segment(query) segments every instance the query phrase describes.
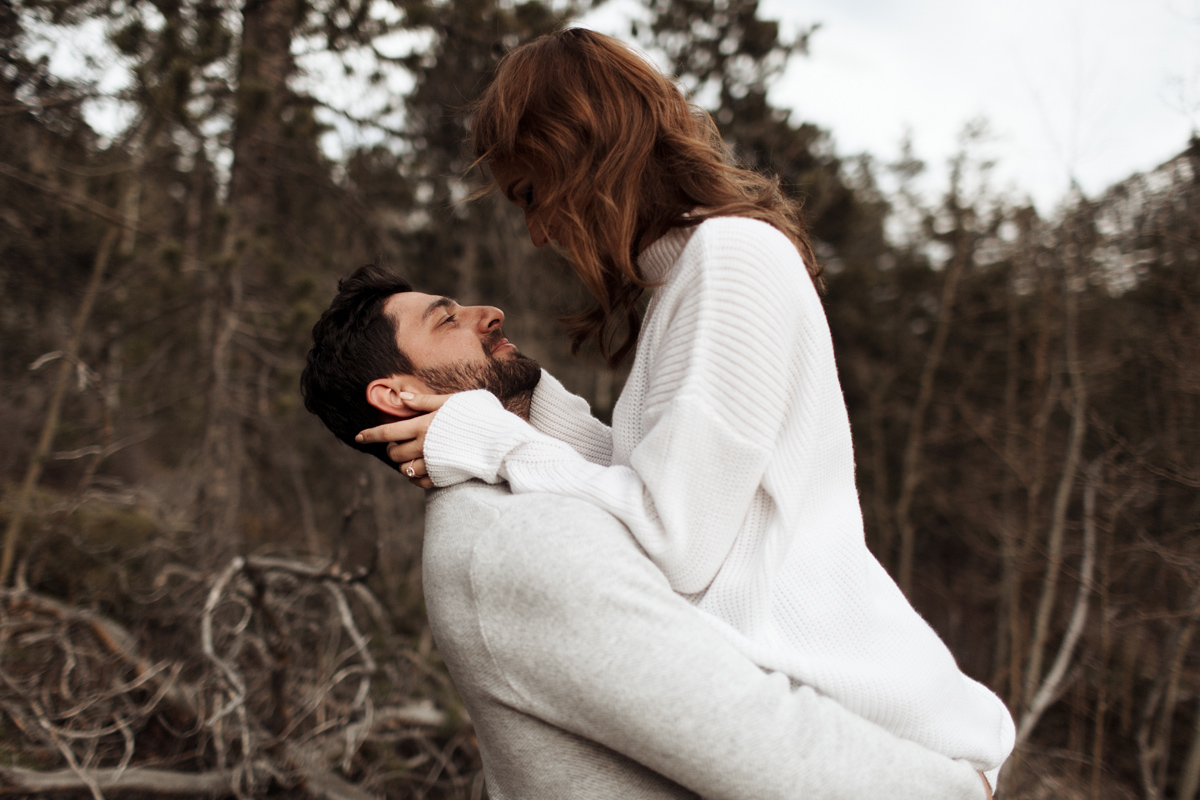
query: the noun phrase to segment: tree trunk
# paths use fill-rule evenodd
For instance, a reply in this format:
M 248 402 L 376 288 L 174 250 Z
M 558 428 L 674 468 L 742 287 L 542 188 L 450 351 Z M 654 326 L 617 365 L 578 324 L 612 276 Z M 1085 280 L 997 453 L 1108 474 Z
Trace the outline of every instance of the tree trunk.
M 1080 569 L 1080 581 L 1070 620 L 1053 665 L 1036 691 L 1029 689 L 1026 693 L 1030 698 L 1027 710 L 1018 723 L 1016 737 L 1016 748 L 1025 743 L 1045 710 L 1061 694 L 1074 651 L 1087 619 L 1092 576 L 1095 561 L 1096 537 L 1095 509 L 1097 488 L 1100 472 L 1100 462 L 1095 462 L 1089 469 L 1084 495 L 1084 552 Z
M 900 552 L 898 568 L 898 585 L 907 596 L 910 592 L 915 542 L 915 527 L 911 518 L 911 507 L 917 489 L 921 481 L 925 418 L 933 396 L 933 385 L 950 331 L 958 284 L 970 256 L 971 234 L 962 229 L 961 220 L 955 250 L 944 280 L 935 333 L 924 363 L 920 379 L 918 395 L 910 416 L 908 437 L 904 454 L 901 489 L 896 508 L 896 518 L 900 536 Z
M 1187 757 L 1181 774 L 1178 792 L 1178 800 L 1196 800 L 1200 783 L 1200 701 L 1197 701 L 1194 727 L 1192 733 L 1192 738 Z
M 996 681 L 1007 672 L 1009 701 L 1019 694 L 1021 641 L 1020 606 L 1021 575 L 1019 570 L 1020 530 L 1016 511 L 1017 495 L 1014 472 L 1017 459 L 1018 388 L 1020 363 L 1019 343 L 1020 323 L 1020 310 L 1016 291 L 1009 276 L 1006 295 L 1008 318 L 1006 356 L 1006 374 L 1004 400 L 1004 456 L 1007 469 L 1003 479 L 1003 518 L 1000 523 L 1003 590 L 997 615 L 997 644 L 995 660 Z
M 54 440 L 63 403 L 72 372 L 77 368 L 79 347 L 109 261 L 121 229 L 118 225 L 111 225 L 101 243 L 93 263 L 92 273 L 77 312 L 71 339 L 62 354 L 57 379 L 46 412 L 40 437 L 28 465 L 24 479 L 5 533 L 2 555 L 0 555 L 0 586 L 7 586 L 20 532 L 47 457 Z
M 199 516 L 219 550 L 239 549 L 240 485 L 246 460 L 242 428 L 253 415 L 253 377 L 251 368 L 236 350 L 237 336 L 247 334 L 247 294 L 263 287 L 265 247 L 280 215 L 280 181 L 285 123 L 283 114 L 288 96 L 288 81 L 295 69 L 290 49 L 293 32 L 300 18 L 297 0 L 248 0 L 243 9 L 243 29 L 232 146 L 233 156 L 227 205 L 228 217 L 220 267 L 228 271 L 217 279 L 217 301 L 210 306 L 212 336 L 211 375 L 203 451 L 199 475 Z
M 1067 366 L 1070 377 L 1072 408 L 1067 450 L 1052 510 L 1051 524 L 1046 546 L 1046 569 L 1031 638 L 1024 693 L 1028 709 L 1032 709 L 1034 693 L 1042 679 L 1042 663 L 1047 644 L 1061 565 L 1066 513 L 1074 486 L 1087 424 L 1087 387 L 1078 350 L 1077 332 L 1078 324 L 1078 293 L 1072 284 L 1076 275 L 1072 259 L 1068 257 L 1065 279 L 1066 330 L 1065 339 Z
M 1193 589 L 1180 620 L 1175 622 L 1163 650 L 1163 666 L 1143 706 L 1136 737 L 1143 791 L 1148 800 L 1160 800 L 1164 795 L 1164 768 L 1167 755 L 1164 749 L 1164 722 L 1168 733 L 1175 702 L 1174 692 L 1185 655 L 1196 625 L 1191 618 L 1200 608 L 1200 584 Z

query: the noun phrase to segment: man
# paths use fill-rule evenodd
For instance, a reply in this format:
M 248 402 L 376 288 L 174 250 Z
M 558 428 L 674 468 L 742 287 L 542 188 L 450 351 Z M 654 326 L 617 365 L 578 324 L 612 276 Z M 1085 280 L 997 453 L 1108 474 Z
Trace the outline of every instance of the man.
M 432 492 L 428 498 L 423 565 L 427 609 L 434 637 L 476 726 L 490 795 L 495 798 L 876 798 L 983 798 L 986 793 L 975 770 L 884 732 L 806 687 L 791 687 L 785 676 L 765 673 L 744 657 L 693 607 L 676 594 L 619 521 L 588 503 L 553 495 L 512 495 L 504 486 L 472 481 Z M 389 462 L 384 446 L 355 443 L 357 432 L 385 421 L 413 416 L 405 397 L 482 389 L 493 392 L 507 408 L 553 436 L 556 426 L 590 424 L 585 401 L 574 397 L 503 337 L 501 310 L 415 292 L 403 281 L 374 266 L 360 269 L 339 285 L 339 293 L 316 326 L 302 382 L 306 405 L 344 442 Z M 569 420 L 549 417 L 544 410 L 573 405 L 580 411 Z

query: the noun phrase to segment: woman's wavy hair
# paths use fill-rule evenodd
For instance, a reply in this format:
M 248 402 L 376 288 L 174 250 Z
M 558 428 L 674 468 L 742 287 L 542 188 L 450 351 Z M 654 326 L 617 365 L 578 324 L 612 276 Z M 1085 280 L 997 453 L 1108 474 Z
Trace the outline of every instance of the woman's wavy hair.
M 570 28 L 540 37 L 507 53 L 498 65 L 493 81 L 471 108 L 475 165 L 518 161 L 528 166 L 534 175 L 535 205 L 553 209 L 555 238 L 597 303 L 592 308 L 564 319 L 575 352 L 591 338 L 611 365 L 618 365 L 634 347 L 641 322 L 636 301 L 651 284 L 636 267 L 638 251 L 674 227 L 695 225 L 714 216 L 742 216 L 767 222 L 786 234 L 800 253 L 814 282 L 820 283 L 820 271 L 804 227 L 800 203 L 783 195 L 777 178 L 763 176 L 736 163 L 709 114 L 689 104 L 677 86 L 635 50 L 616 39 L 582 28 Z

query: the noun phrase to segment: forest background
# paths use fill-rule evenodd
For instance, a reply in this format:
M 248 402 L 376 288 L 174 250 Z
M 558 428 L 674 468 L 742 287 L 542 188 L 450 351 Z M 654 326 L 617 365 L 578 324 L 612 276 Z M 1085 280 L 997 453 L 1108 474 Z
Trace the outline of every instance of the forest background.
M 461 203 L 482 178 L 466 174 L 464 109 L 504 50 L 579 16 L 582 4 L 485 0 L 20 0 L 0 7 L 0 405 L 7 433 L 0 457 L 0 793 L 54 796 L 486 797 L 473 731 L 434 648 L 423 612 L 420 579 L 422 495 L 385 467 L 340 445 L 304 410 L 296 389 L 311 326 L 344 275 L 379 256 L 426 290 L 505 308 L 507 334 L 607 417 L 624 379 L 593 356 L 570 358 L 555 319 L 584 301 L 560 257 L 532 249 L 518 212 L 496 197 Z M 629 38 L 674 66 L 682 85 L 707 104 L 738 156 L 802 197 L 827 275 L 826 303 L 854 435 L 867 542 L 969 673 L 1003 696 L 1018 723 L 1018 749 L 1001 779 L 1005 798 L 1197 798 L 1200 785 L 1200 536 L 1200 141 L 1181 142 L 1178 157 L 1092 197 L 1076 191 L 1049 216 L 990 186 L 983 127 L 969 124 L 937 199 L 913 189 L 924 167 L 909 150 L 894 164 L 837 155 L 829 134 L 769 104 L 766 90 L 791 58 L 803 58 L 812 30 L 789 39 L 748 0 L 646 0 L 647 18 Z M 108 96 L 99 82 L 56 76 L 30 43 L 98 19 L 129 78 L 118 133 L 102 136 L 86 124 L 83 107 Z M 365 117 L 315 97 L 303 65 L 318 57 L 387 98 Z M 366 144 L 331 154 L 320 143 L 329 126 L 350 126 Z M 404 92 L 385 91 L 397 73 L 413 78 Z

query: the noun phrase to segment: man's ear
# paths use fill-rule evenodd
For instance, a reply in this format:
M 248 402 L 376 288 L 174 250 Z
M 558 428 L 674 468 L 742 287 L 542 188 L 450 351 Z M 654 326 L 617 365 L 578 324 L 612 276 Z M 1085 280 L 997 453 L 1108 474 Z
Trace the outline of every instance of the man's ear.
M 428 393 L 428 389 L 423 382 L 413 376 L 397 374 L 386 378 L 376 379 L 369 384 L 366 390 L 368 403 L 385 414 L 401 419 L 413 417 L 423 412 L 410 409 L 399 396 L 401 392 Z

